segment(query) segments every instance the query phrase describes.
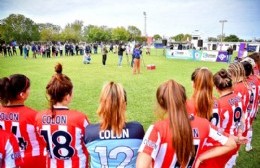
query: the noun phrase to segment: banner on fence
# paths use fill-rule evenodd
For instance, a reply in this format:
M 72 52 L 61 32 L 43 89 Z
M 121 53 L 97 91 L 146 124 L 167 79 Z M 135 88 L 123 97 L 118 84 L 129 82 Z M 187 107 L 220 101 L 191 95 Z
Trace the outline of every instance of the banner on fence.
M 193 57 L 192 50 L 173 50 L 167 49 L 166 52 L 166 57 L 169 58 L 184 59 L 193 59 Z
M 186 59 L 198 61 L 202 61 L 219 62 L 227 62 L 228 60 L 227 55 L 227 51 L 215 51 L 197 50 L 173 50 L 167 49 L 166 52 L 166 58 L 181 59 Z

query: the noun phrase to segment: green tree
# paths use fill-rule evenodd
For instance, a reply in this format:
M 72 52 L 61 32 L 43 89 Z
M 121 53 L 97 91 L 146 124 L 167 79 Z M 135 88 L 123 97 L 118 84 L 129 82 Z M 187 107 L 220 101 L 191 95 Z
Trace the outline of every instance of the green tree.
M 42 24 L 38 24 L 40 33 L 40 38 L 41 36 L 40 40 L 43 41 L 60 41 L 61 39 L 60 33 L 61 29 L 61 27 L 57 25 L 54 25 L 50 23 L 40 23 Z
M 147 37 L 143 36 L 138 36 L 140 37 L 137 37 L 136 41 L 142 43 L 146 43 L 147 41 Z
M 181 40 L 184 41 L 191 41 L 192 36 L 189 34 L 185 34 L 183 39 Z
M 102 26 L 100 27 L 92 25 L 89 25 L 84 28 L 84 36 L 86 41 L 91 42 L 108 42 L 111 38 L 111 29 L 107 28 L 106 26 Z
M 136 40 L 141 37 L 141 29 L 140 31 L 137 27 L 133 26 L 128 26 L 128 29 L 127 29 L 130 35 L 129 41 L 130 40 L 131 41 Z
M 64 29 L 61 33 L 61 36 L 60 36 L 63 41 L 67 41 L 78 42 L 82 40 L 83 38 L 83 21 L 82 21 L 77 20 L 70 24 L 67 24 Z
M 235 35 L 230 35 L 224 38 L 225 43 L 226 42 L 239 42 L 239 38 Z
M 51 23 L 40 23 L 38 24 L 39 30 L 40 31 L 42 31 L 44 29 L 50 29 L 54 31 L 56 33 L 58 33 L 62 30 L 60 26 L 59 25 L 55 25 Z
M 128 40 L 130 36 L 129 32 L 123 27 L 119 27 L 112 29 L 112 35 L 111 33 L 112 37 L 111 35 L 113 41 L 119 42 L 120 41 L 128 41 Z
M 13 40 L 15 40 L 18 42 L 24 42 L 37 41 L 40 39 L 40 35 L 39 31 L 38 26 L 34 21 L 20 14 L 10 14 L 7 18 L 0 20 L 0 23 L 2 28 L 2 32 L 1 37 L 4 41 L 9 42 Z
M 211 42 L 217 42 L 219 40 L 217 38 L 213 37 L 208 37 L 208 41 Z
M 179 34 L 173 37 L 174 40 L 178 42 L 181 42 L 184 38 L 184 34 L 180 33 L 182 34 Z
M 162 38 L 159 34 L 155 34 L 153 37 L 154 40 L 161 40 Z

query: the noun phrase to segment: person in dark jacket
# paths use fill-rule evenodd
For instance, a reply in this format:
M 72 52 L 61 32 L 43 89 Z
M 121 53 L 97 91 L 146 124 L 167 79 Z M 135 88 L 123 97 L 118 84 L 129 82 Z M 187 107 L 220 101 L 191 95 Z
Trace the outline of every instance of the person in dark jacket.
M 227 49 L 227 53 L 228 59 L 227 58 L 228 62 L 226 63 L 230 63 L 231 61 L 231 60 L 233 53 L 233 48 L 231 46 Z
M 125 48 L 121 42 L 118 47 L 118 66 L 122 67 L 120 66 L 122 66 L 123 52 L 125 51 Z

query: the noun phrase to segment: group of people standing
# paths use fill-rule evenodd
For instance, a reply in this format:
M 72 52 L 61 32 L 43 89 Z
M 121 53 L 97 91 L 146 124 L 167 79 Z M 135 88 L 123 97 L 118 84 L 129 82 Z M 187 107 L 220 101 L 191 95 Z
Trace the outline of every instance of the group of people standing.
M 156 91 L 156 113 L 160 113 L 161 119 L 148 127 L 146 133 L 141 123 L 134 121 L 129 123 L 126 118 L 127 102 L 127 92 L 121 84 L 111 81 L 105 84 L 100 92 L 99 105 L 97 112 L 100 122 L 92 124 L 84 113 L 76 110 L 69 109 L 69 105 L 72 100 L 73 90 L 73 84 L 70 78 L 62 73 L 63 67 L 59 62 L 55 67 L 55 73 L 51 78 L 46 87 L 46 92 L 49 103 L 49 109 L 38 112 L 24 104 L 30 94 L 30 79 L 22 74 L 16 74 L 0 79 L 0 131 L 1 135 L 0 148 L 0 167 L 35 167 L 35 162 L 40 167 L 136 167 L 140 168 L 151 167 L 197 167 L 231 168 L 235 166 L 241 144 L 246 144 L 245 151 L 252 151 L 251 143 L 253 132 L 252 126 L 258 110 L 260 82 L 259 78 L 260 56 L 258 52 L 245 57 L 241 62 L 231 63 L 227 69 L 222 69 L 214 74 L 206 67 L 202 67 L 195 69 L 191 76 L 193 92 L 191 97 L 187 98 L 184 86 L 172 79 L 166 81 L 160 84 Z M 138 58 L 140 62 L 141 47 L 137 45 L 133 51 L 135 66 L 138 74 Z M 214 85 L 219 96 L 218 98 L 213 96 L 213 89 Z
M 123 55 L 126 50 L 127 62 L 133 69 L 133 74 L 137 74 L 136 73 L 140 74 L 140 61 L 142 54 L 141 46 L 140 44 L 136 44 L 131 52 L 129 51 L 131 50 L 129 45 L 123 45 L 123 43 L 120 43 L 117 47 L 118 57 L 118 61 L 117 65 L 118 67 L 122 67 Z M 105 45 L 101 47 L 102 53 L 102 62 L 103 66 L 106 66 L 107 55 L 109 52 L 109 51 Z M 132 55 L 131 60 L 131 62 L 129 62 L 128 54 L 129 56 L 130 54 Z M 110 50 L 114 51 L 113 50 L 113 47 L 112 50 L 110 45 Z
M 49 108 L 40 112 L 28 107 L 24 104 L 30 93 L 30 79 L 22 74 L 16 74 L 0 79 L 0 98 L 1 102 L 0 111 L 0 131 L 1 135 L 0 148 L 0 167 L 34 167 L 36 162 L 38 167 L 137 167 L 142 168 L 147 167 L 197 167 L 232 168 L 235 164 L 239 149 L 241 144 L 246 144 L 246 151 L 252 150 L 251 142 L 252 136 L 252 125 L 258 109 L 259 93 L 259 76 L 260 55 L 256 53 L 246 58 L 241 62 L 231 63 L 227 69 L 222 69 L 214 74 L 206 67 L 197 68 L 191 75 L 193 94 L 188 99 L 183 85 L 171 79 L 160 84 L 156 92 L 156 111 L 162 118 L 150 126 L 146 132 L 140 122 L 127 122 L 126 118 L 127 100 L 127 93 L 121 84 L 111 81 L 104 85 L 101 91 L 97 112 L 100 122 L 93 125 L 84 113 L 76 110 L 69 109 L 69 105 L 72 100 L 73 86 L 71 79 L 66 75 L 62 73 L 62 65 L 58 63 L 55 67 L 55 73 L 51 78 L 46 87 L 46 92 L 49 103 Z M 219 98 L 213 97 L 213 89 L 214 85 L 219 94 Z

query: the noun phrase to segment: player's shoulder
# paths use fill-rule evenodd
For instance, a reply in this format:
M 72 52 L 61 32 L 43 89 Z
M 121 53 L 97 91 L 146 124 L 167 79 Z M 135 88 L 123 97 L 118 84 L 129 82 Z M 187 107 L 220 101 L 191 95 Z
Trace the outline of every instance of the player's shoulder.
M 209 127 L 210 123 L 206 118 L 203 118 L 195 116 L 190 116 L 190 119 L 192 127 L 196 127 L 203 128 L 207 129 Z
M 143 126 L 139 122 L 135 121 L 131 121 L 133 122 L 127 122 L 125 126 L 124 130 L 129 131 L 129 135 L 130 137 L 128 138 L 141 139 L 142 139 L 145 133 Z
M 125 126 L 126 128 L 133 129 L 143 129 L 143 128 L 142 124 L 136 121 L 130 121 L 132 122 L 127 122 Z

